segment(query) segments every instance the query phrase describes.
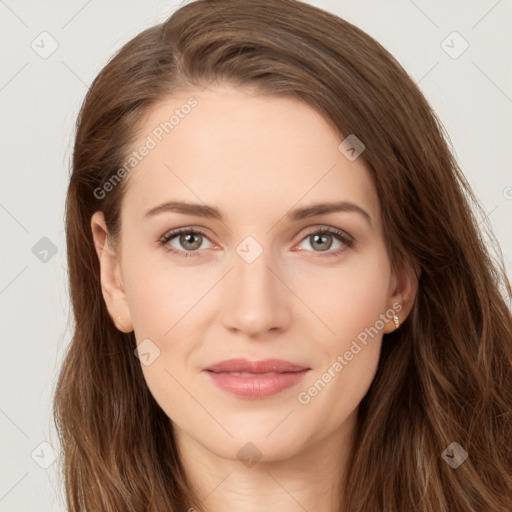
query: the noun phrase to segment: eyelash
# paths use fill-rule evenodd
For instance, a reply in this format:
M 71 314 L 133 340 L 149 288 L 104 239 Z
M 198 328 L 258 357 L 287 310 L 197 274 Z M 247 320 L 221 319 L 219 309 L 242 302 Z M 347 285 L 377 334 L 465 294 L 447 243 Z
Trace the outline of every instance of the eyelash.
M 347 247 L 350 248 L 354 245 L 355 240 L 345 232 L 336 228 L 330 227 L 315 227 L 307 232 L 300 241 L 301 242 L 310 236 L 313 235 L 331 234 L 338 240 L 343 243 L 345 247 L 341 247 L 333 251 L 325 251 L 322 255 L 322 251 L 306 251 L 309 252 L 314 252 L 323 257 L 330 257 L 339 256 Z M 158 242 L 159 246 L 164 247 L 166 251 L 182 257 L 194 257 L 199 256 L 201 252 L 200 250 L 192 251 L 181 251 L 167 245 L 173 238 L 183 233 L 199 234 L 208 239 L 207 235 L 200 230 L 184 227 L 186 228 L 179 228 L 164 235 Z

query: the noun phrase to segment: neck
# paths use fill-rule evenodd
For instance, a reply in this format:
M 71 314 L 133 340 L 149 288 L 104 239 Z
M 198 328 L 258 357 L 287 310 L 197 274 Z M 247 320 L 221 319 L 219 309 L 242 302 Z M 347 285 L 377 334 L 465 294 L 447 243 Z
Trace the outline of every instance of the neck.
M 306 441 L 301 449 L 292 456 L 283 460 L 269 460 L 264 457 L 254 465 L 246 464 L 239 460 L 220 457 L 197 442 L 174 424 L 175 437 L 185 472 L 194 493 L 201 502 L 204 512 L 252 512 L 261 510 L 272 511 L 302 512 L 312 510 L 316 512 L 333 512 L 339 510 L 341 494 L 340 484 L 343 477 L 355 430 L 356 414 L 352 414 L 339 430 L 316 442 Z

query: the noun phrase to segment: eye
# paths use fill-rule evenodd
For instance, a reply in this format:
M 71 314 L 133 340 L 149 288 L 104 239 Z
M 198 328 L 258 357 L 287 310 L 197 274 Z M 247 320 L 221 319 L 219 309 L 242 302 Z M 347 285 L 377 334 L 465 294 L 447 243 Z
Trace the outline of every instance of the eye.
M 342 230 L 332 227 L 312 227 L 306 234 L 306 236 L 301 239 L 301 243 L 308 242 L 313 251 L 307 251 L 317 253 L 321 256 L 336 256 L 342 253 L 348 247 L 352 247 L 354 243 L 354 239 Z M 200 256 L 201 250 L 209 247 L 204 247 L 203 243 L 208 240 L 207 235 L 200 230 L 185 227 L 173 230 L 164 235 L 158 242 L 160 246 L 164 247 L 169 252 L 185 257 Z M 331 250 L 333 244 L 333 240 L 340 244 L 335 250 Z M 175 241 L 175 244 L 169 243 Z
M 354 245 L 354 240 L 350 235 L 339 229 L 331 227 L 315 227 L 310 229 L 302 239 L 301 243 L 307 242 L 313 250 L 309 252 L 319 253 L 320 256 L 336 256 Z M 336 241 L 340 244 L 332 250 L 333 241 Z
M 163 236 L 159 241 L 159 245 L 165 247 L 167 251 L 186 257 L 197 256 L 200 249 L 204 249 L 203 242 L 208 239 L 205 234 L 201 231 L 189 228 L 181 228 L 172 231 Z M 175 246 L 168 243 L 175 240 L 176 238 L 176 242 L 180 247 Z

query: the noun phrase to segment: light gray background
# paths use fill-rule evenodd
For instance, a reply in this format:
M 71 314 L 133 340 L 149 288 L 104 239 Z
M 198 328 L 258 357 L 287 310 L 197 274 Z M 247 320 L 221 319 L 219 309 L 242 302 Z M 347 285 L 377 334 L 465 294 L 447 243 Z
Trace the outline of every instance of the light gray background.
M 2 391 L 0 409 L 1 458 L 0 463 L 0 511 L 64 511 L 56 462 L 45 469 L 39 466 L 52 462 L 52 445 L 57 455 L 59 450 L 51 417 L 51 402 L 61 358 L 70 339 L 69 312 L 63 215 L 75 119 L 89 84 L 116 49 L 145 28 L 164 20 L 179 4 L 171 1 L 71 0 L 30 1 L 0 0 L 2 66 L 0 71 L 1 139 L 0 225 L 1 229 L 0 302 L 2 327 L 0 369 Z M 321 0 L 308 2 L 344 17 L 376 38 L 398 59 L 424 92 L 449 133 L 458 160 L 481 201 L 503 251 L 509 275 L 512 267 L 512 243 L 509 220 L 512 212 L 512 143 L 511 0 L 434 1 L 410 0 L 377 1 Z M 39 35 L 46 30 L 58 43 L 57 51 L 44 60 L 30 45 L 50 49 L 50 38 Z M 467 41 L 470 47 L 455 60 L 445 50 L 458 53 L 464 43 L 454 35 L 443 42 L 455 30 Z M 40 253 L 43 236 L 48 238 L 57 250 L 56 255 Z

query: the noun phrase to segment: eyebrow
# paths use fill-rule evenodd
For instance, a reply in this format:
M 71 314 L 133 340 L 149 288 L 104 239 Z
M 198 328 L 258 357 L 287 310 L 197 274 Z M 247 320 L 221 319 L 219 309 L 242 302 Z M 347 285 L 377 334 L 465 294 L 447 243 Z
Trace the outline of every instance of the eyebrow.
M 296 221 L 315 216 L 336 212 L 352 212 L 357 213 L 364 217 L 370 226 L 372 226 L 372 220 L 368 212 L 359 206 L 353 203 L 345 201 L 313 204 L 305 207 L 297 208 L 287 213 L 284 217 L 287 221 Z M 181 201 L 167 201 L 148 210 L 143 218 L 149 218 L 165 212 L 173 212 L 192 215 L 200 217 L 217 219 L 223 221 L 223 216 L 217 208 L 199 204 Z

